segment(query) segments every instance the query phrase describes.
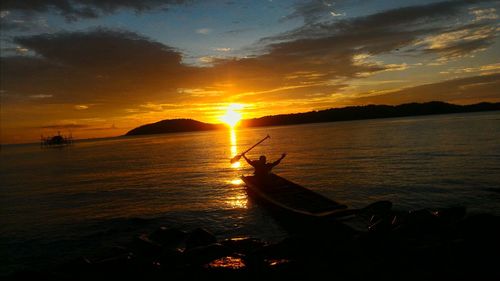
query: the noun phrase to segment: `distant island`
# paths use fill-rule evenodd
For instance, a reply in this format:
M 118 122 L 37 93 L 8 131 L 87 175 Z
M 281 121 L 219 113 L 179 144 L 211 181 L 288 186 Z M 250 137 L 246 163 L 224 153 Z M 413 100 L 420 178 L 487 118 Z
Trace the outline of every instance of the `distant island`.
M 241 127 L 252 127 L 275 126 L 315 123 L 369 119 L 371 119 L 440 114 L 463 113 L 470 112 L 491 111 L 500 110 L 500 103 L 489 103 L 485 102 L 471 105 L 457 105 L 436 101 L 424 103 L 411 103 L 394 106 L 388 105 L 377 105 L 353 106 L 300 113 L 275 115 L 243 120 L 241 122 Z M 134 135 L 155 134 L 159 134 L 179 132 L 204 131 L 220 129 L 226 127 L 221 124 L 215 124 L 205 123 L 190 119 L 174 119 L 170 120 L 165 120 L 140 126 L 126 133 L 127 136 Z
M 190 119 L 173 119 L 171 120 L 164 120 L 154 123 L 143 125 L 127 132 L 126 135 L 133 135 L 156 134 L 171 133 L 180 132 L 203 131 L 213 130 L 220 129 L 225 126 L 221 124 L 213 124 L 205 123 Z

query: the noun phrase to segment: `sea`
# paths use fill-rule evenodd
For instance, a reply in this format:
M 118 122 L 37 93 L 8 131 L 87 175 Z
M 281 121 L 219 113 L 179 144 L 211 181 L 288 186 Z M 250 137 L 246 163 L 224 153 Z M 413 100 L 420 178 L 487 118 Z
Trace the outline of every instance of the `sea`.
M 249 236 L 274 241 L 281 239 L 287 234 L 265 209 L 248 198 L 240 175 L 252 174 L 252 169 L 243 161 L 231 165 L 229 159 L 268 135 L 272 137 L 248 153 L 249 159 L 265 155 L 272 162 L 286 152 L 286 158 L 272 171 L 286 178 L 353 208 L 360 208 L 379 200 L 391 200 L 394 209 L 405 211 L 465 206 L 469 214 L 478 213 L 500 214 L 500 112 L 488 112 L 380 119 L 200 132 L 121 137 L 76 141 L 73 145 L 56 148 L 43 148 L 36 144 L 2 145 L 0 156 L 0 277 L 22 270 L 35 270 L 53 267 L 65 262 L 95 253 L 100 249 L 124 244 L 136 235 L 150 232 L 160 226 L 173 227 L 188 231 L 201 226 L 220 238 Z

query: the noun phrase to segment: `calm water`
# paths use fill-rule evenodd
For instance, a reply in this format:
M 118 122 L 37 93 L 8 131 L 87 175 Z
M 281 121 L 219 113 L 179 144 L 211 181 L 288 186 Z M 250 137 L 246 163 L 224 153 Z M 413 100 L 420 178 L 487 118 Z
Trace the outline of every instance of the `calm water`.
M 44 266 L 90 252 L 94 249 L 114 245 L 141 231 L 148 231 L 159 225 L 173 225 L 188 230 L 202 225 L 220 237 L 249 235 L 270 239 L 280 239 L 285 233 L 264 210 L 248 201 L 239 176 L 251 172 L 246 164 L 231 166 L 228 158 L 269 134 L 273 137 L 248 154 L 254 158 L 265 153 L 272 161 L 286 151 L 287 156 L 275 172 L 352 207 L 361 207 L 376 200 L 391 200 L 399 210 L 464 205 L 472 212 L 491 212 L 500 215 L 500 112 L 491 112 L 316 124 L 239 130 L 235 132 L 223 131 L 120 138 L 78 142 L 71 147 L 60 149 L 42 149 L 36 145 L 20 145 L 4 146 L 1 151 L 0 198 L 0 269 L 3 274 L 28 266 Z

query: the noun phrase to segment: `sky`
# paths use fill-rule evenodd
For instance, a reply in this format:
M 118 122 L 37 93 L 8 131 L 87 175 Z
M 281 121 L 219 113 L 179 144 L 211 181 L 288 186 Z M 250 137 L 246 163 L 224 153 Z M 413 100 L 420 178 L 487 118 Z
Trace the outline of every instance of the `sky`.
M 211 0 L 148 0 L 142 1 L 120 0 L 29 0 L 23 1 L 3 0 L 0 5 L 0 143 L 36 142 L 42 135 L 71 134 L 77 139 L 120 135 L 137 126 L 166 119 L 187 118 L 218 124 L 228 108 L 237 108 L 243 119 L 276 114 L 302 112 L 355 105 L 442 101 L 458 104 L 500 101 L 500 62 L 499 21 L 500 1 L 351 0 L 255 0 L 251 1 Z

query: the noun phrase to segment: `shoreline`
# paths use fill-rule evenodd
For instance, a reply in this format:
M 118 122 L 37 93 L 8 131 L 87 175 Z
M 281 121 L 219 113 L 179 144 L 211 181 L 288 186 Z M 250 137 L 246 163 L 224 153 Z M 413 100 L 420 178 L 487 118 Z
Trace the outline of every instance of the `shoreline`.
M 371 278 L 378 280 L 498 280 L 500 273 L 496 269 L 496 255 L 500 250 L 500 217 L 488 214 L 478 214 L 468 215 L 462 206 L 444 209 L 403 212 L 394 211 L 384 214 L 364 214 L 363 219 L 367 229 L 355 230 L 348 224 L 330 221 L 305 228 L 300 225 L 281 241 L 271 242 L 253 237 L 236 237 L 219 239 L 204 228 L 196 228 L 188 232 L 164 226 L 158 228 L 152 232 L 132 237 L 129 242 L 100 249 L 95 255 L 82 257 L 43 271 L 21 271 L 8 276 L 7 280 L 44 277 L 50 280 L 87 280 L 106 278 L 132 280 L 155 280 L 192 278 L 211 280 L 215 278 L 224 280 L 228 279 L 253 280 L 257 278 L 306 278 L 310 280 L 321 280 L 333 277 L 351 280 Z
M 404 118 L 436 116 L 448 116 L 458 114 L 472 114 L 491 113 L 500 111 L 500 110 L 490 110 L 486 111 L 477 111 L 461 112 L 441 113 L 421 115 L 398 116 L 374 118 L 345 120 L 312 122 L 292 124 L 270 125 L 261 126 L 241 127 L 237 127 L 237 129 L 250 129 L 273 128 L 296 126 L 319 125 L 328 123 L 351 122 L 361 121 L 378 120 L 383 120 Z M 212 130 L 199 130 L 176 132 L 154 133 L 154 134 L 118 135 L 103 137 L 90 138 L 76 139 L 74 140 L 75 144 L 97 141 L 116 140 L 131 138 L 152 137 L 162 135 L 168 135 L 198 133 L 221 131 L 223 130 L 230 131 L 231 129 L 221 124 L 214 124 L 217 125 L 221 125 L 221 128 Z M 39 145 L 39 141 L 34 142 L 5 143 L 0 144 L 0 147 L 25 146 Z

